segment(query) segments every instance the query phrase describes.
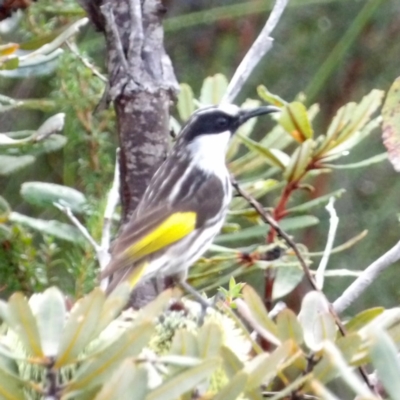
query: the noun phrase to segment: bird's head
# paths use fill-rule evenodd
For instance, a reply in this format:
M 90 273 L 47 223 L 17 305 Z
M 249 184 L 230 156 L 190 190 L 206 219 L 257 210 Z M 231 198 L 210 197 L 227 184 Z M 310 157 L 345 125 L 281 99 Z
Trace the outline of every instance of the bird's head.
M 231 104 L 220 104 L 220 105 L 201 108 L 194 112 L 183 128 L 180 137 L 187 143 L 203 140 L 209 142 L 213 142 L 218 137 L 222 136 L 229 140 L 233 133 L 244 123 L 250 119 L 258 116 L 275 112 L 280 111 L 279 108 L 272 106 L 261 106 L 256 108 L 246 109 L 242 109 L 235 105 Z

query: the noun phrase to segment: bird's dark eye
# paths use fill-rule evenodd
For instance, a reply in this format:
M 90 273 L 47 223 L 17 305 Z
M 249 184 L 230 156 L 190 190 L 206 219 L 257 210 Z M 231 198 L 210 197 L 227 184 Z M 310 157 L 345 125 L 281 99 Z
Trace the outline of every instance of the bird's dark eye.
M 229 124 L 229 122 L 227 118 L 225 117 L 218 117 L 215 122 L 216 127 L 219 129 L 227 128 Z

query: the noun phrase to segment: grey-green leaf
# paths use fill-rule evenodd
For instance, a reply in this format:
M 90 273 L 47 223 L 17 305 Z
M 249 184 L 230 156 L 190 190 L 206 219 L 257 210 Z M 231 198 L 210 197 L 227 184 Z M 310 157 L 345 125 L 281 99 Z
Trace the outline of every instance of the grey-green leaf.
M 63 295 L 58 288 L 52 287 L 48 289 L 40 296 L 37 308 L 36 318 L 38 326 L 43 353 L 48 357 L 53 357 L 57 355 L 60 341 L 66 320 L 66 311 L 65 300 Z
M 248 376 L 244 371 L 240 371 L 232 378 L 229 381 L 218 393 L 212 400 L 234 400 L 244 391 Z
M 126 359 L 121 365 L 104 385 L 101 390 L 97 395 L 94 400 L 144 400 L 148 391 L 148 377 L 147 370 L 141 367 L 136 368 L 132 359 Z
M 106 347 L 86 362 L 81 365 L 74 378 L 66 388 L 66 392 L 94 387 L 100 383 L 113 371 L 116 364 L 130 357 L 134 357 L 138 355 L 146 345 L 154 332 L 154 324 L 148 321 L 139 324 L 124 332 Z
M 85 196 L 80 192 L 73 188 L 57 184 L 42 182 L 24 182 L 21 187 L 21 194 L 24 199 L 31 204 L 43 207 L 53 206 L 54 203 L 57 202 L 69 208 L 74 212 L 81 213 L 85 211 L 86 204 L 87 204 Z
M 43 357 L 43 353 L 40 340 L 39 332 L 36 321 L 28 302 L 22 293 L 14 293 L 10 298 L 8 304 L 3 302 L 1 303 L 0 310 L 0 316 L 6 323 L 19 337 L 28 353 L 37 357 Z
M 211 358 L 192 368 L 186 370 L 171 378 L 149 393 L 145 400 L 175 400 L 188 391 L 195 388 L 200 383 L 211 375 L 220 364 L 220 360 L 217 358 Z
M 35 157 L 31 155 L 23 155 L 19 156 L 7 155 L 0 155 L 0 176 L 7 176 L 12 174 L 16 172 L 21 169 L 25 168 L 30 165 L 35 161 Z
M 43 234 L 53 236 L 59 239 L 67 241 L 73 243 L 79 244 L 83 243 L 83 237 L 77 228 L 71 225 L 54 220 L 46 220 L 35 218 L 29 217 L 19 213 L 15 212 L 11 212 L 9 217 L 10 221 L 20 224 L 35 230 Z
M 83 349 L 93 338 L 94 333 L 96 332 L 97 324 L 100 319 L 101 313 L 105 300 L 104 292 L 101 289 L 97 288 L 96 289 L 79 301 L 72 310 L 66 324 L 60 340 L 58 355 L 55 365 L 56 367 L 60 367 L 72 362 L 74 362 L 79 354 Z

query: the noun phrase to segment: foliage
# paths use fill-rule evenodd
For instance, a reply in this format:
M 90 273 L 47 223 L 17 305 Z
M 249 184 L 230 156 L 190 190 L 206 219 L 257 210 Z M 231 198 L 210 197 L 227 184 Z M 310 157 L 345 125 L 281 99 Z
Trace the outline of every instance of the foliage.
M 52 75 L 50 94 L 46 98 L 18 99 L 0 94 L 0 112 L 35 110 L 51 114 L 39 128 L 0 133 L 0 175 L 12 178 L 46 156 L 63 159 L 52 182 L 29 179 L 20 184 L 19 194 L 29 208 L 20 210 L 4 191 L 0 197 L 0 281 L 6 283 L 7 294 L 19 290 L 28 295 L 49 288 L 31 296 L 29 302 L 18 292 L 0 304 L 0 316 L 3 321 L 0 338 L 0 399 L 50 398 L 75 399 L 187 399 L 195 397 L 216 399 L 305 398 L 306 394 L 329 400 L 339 399 L 331 385 L 334 380 L 362 399 L 379 399 L 355 371 L 361 366 L 370 365 L 390 398 L 396 398 L 398 391 L 399 309 L 369 308 L 346 322 L 347 335 L 340 334 L 324 296 L 315 290 L 305 296 L 298 317 L 288 308 L 269 314 L 265 306 L 293 291 L 304 276 L 297 258 L 272 228 L 263 224 L 258 213 L 243 198 L 235 197 L 224 228 L 210 252 L 191 269 L 189 282 L 206 291 L 219 288 L 224 297 L 205 315 L 186 299 L 176 303 L 176 293 L 167 291 L 141 311 L 123 310 L 129 293 L 123 285 L 109 299 L 97 288 L 85 296 L 96 285 L 97 265 L 95 253 L 77 228 L 60 213 L 57 205 L 67 207 L 75 213 L 97 241 L 101 235 L 104 204 L 114 165 L 115 141 L 109 133 L 113 131 L 114 117 L 112 110 L 94 111 L 101 101 L 105 78 L 83 49 L 95 48 L 99 38 L 90 37 L 78 49 L 74 36 L 86 23 L 82 10 L 74 1 L 60 2 L 41 1 L 31 7 L 23 24 L 20 43 L 5 43 L 0 46 L 0 74 L 5 77 Z M 322 131 L 318 104 L 309 105 L 381 3 L 370 0 L 315 76 L 315 80 L 293 101 L 288 101 L 261 85 L 257 89 L 258 99 L 247 99 L 242 107 L 253 107 L 265 101 L 283 109 L 272 124 L 250 119 L 233 138 L 227 156 L 229 168 L 245 190 L 264 205 L 285 231 L 295 234 L 300 230 L 320 224 L 317 212 L 332 198 L 344 197 L 345 189 L 316 190 L 315 182 L 324 174 L 337 174 L 337 170 L 364 168 L 388 158 L 385 152 L 344 164 L 338 162 L 363 141 L 370 143 L 382 120 L 390 159 L 396 167 L 398 160 L 398 79 L 394 84 L 379 115 L 383 92 L 376 90 L 338 108 Z M 227 79 L 220 73 L 190 85 L 182 83 L 175 118 L 171 118 L 171 127 L 176 131 L 199 105 L 218 103 L 226 89 Z M 232 15 L 252 14 L 270 6 L 253 4 L 230 6 L 208 11 L 218 21 Z M 165 26 L 169 32 L 209 21 L 210 14 L 193 13 L 190 18 L 171 18 Z M 363 232 L 333 249 L 331 253 L 347 250 L 365 236 Z M 317 253 L 301 243 L 296 243 L 309 267 Z M 330 269 L 327 273 L 333 280 L 355 272 L 345 269 Z M 243 283 L 255 277 L 258 292 Z M 73 305 L 63 292 L 78 299 Z
M 252 327 L 271 343 L 269 351 L 265 351 L 256 343 L 225 302 L 217 303 L 217 310 L 210 310 L 204 317 L 198 305 L 186 300 L 181 305 L 182 311 L 174 311 L 175 297 L 171 291 L 165 292 L 141 311 L 122 310 L 129 296 L 129 286 L 122 285 L 107 299 L 98 288 L 80 300 L 70 310 L 62 293 L 55 286 L 40 294 L 34 294 L 28 302 L 21 293 L 14 293 L 7 302 L 0 302 L 0 314 L 5 324 L 1 333 L 0 362 L 1 399 L 47 398 L 74 399 L 163 399 L 190 398 L 195 391 L 202 398 L 225 399 L 260 399 L 264 395 L 279 400 L 294 392 L 300 399 L 303 394 L 313 394 L 321 399 L 331 400 L 337 398 L 326 385 L 334 379 L 340 379 L 353 394 L 365 399 L 379 399 L 352 369 L 368 362 L 375 366 L 387 392 L 395 399 L 398 388 L 397 375 L 400 365 L 396 355 L 399 339 L 400 310 L 371 309 L 356 316 L 347 322 L 348 334 L 344 338 L 338 332 L 324 296 L 317 292 L 311 292 L 304 298 L 298 318 L 290 309 L 281 310 L 274 321 L 268 316 L 262 301 L 250 286 L 243 287 L 241 309 L 246 306 L 251 315 Z

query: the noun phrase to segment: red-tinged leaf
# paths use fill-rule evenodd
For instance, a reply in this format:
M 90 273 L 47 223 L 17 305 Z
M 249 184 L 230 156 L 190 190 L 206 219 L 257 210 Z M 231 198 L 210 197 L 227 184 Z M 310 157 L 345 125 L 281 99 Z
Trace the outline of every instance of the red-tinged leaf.
M 383 123 L 383 132 L 382 136 L 384 145 L 387 149 L 389 159 L 396 171 L 400 173 L 400 76 L 394 82 L 391 87 L 386 98 L 382 111 Z

